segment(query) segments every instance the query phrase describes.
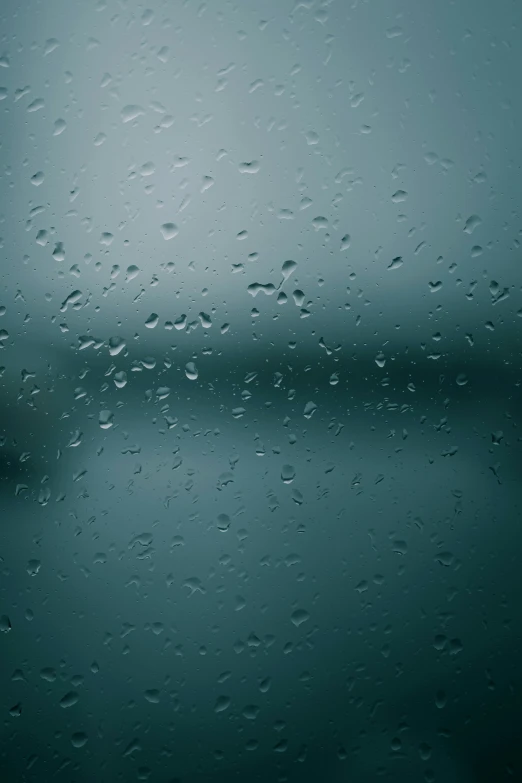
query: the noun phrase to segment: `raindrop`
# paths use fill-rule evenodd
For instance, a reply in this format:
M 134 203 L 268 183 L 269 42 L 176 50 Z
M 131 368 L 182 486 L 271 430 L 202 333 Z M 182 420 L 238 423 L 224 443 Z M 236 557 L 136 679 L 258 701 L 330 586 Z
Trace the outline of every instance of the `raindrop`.
M 471 235 L 477 227 L 481 225 L 481 218 L 476 215 L 472 215 L 467 219 L 463 231 Z
M 99 414 L 99 424 L 100 428 L 105 429 L 110 429 L 113 425 L 113 413 L 108 410 L 102 410 Z
M 131 265 L 127 267 L 126 274 L 126 282 L 130 282 L 132 280 L 139 274 L 140 270 L 138 266 L 135 265 Z
M 161 226 L 161 231 L 163 238 L 167 241 L 172 239 L 178 235 L 179 230 L 176 224 L 171 222 L 165 223 Z
M 317 408 L 317 406 L 314 402 L 310 401 L 306 403 L 303 414 L 305 418 L 310 419 L 314 413 Z
M 82 732 L 75 732 L 71 738 L 71 742 L 74 748 L 78 749 L 84 747 L 88 740 L 88 737 L 86 733 Z
M 111 356 L 117 356 L 120 352 L 124 350 L 126 346 L 126 344 L 123 338 L 117 337 L 111 337 L 109 340 L 109 352 Z
M 254 174 L 258 173 L 260 169 L 260 165 L 258 161 L 254 160 L 249 162 L 243 162 L 239 164 L 239 172 L 241 173 Z
M 218 515 L 217 520 L 217 526 L 220 531 L 225 532 L 229 529 L 231 521 L 229 516 L 223 513 Z
M 150 329 L 152 329 L 156 327 L 159 321 L 159 317 L 156 313 L 152 313 L 147 319 L 145 322 L 145 326 Z
M 295 477 L 296 473 L 295 469 L 292 465 L 284 464 L 281 470 L 281 478 L 284 484 L 291 484 Z
M 403 258 L 400 256 L 394 258 L 388 266 L 388 270 L 393 270 L 397 269 L 402 266 L 403 262 Z
M 60 118 L 54 122 L 53 136 L 57 136 L 61 135 L 66 128 L 66 121 Z
M 74 691 L 69 691 L 60 701 L 60 706 L 65 709 L 69 708 L 73 706 L 78 702 L 79 698 L 78 693 Z
M 115 374 L 113 380 L 116 387 L 120 389 L 125 387 L 127 383 L 127 375 L 125 371 L 120 371 Z
M 231 703 L 230 697 L 225 696 L 219 696 L 216 701 L 214 709 L 215 713 L 221 713 L 228 709 Z
M 194 362 L 188 362 L 185 367 L 185 371 L 186 377 L 190 380 L 196 380 L 198 377 L 198 371 Z
M 297 263 L 292 260 L 287 260 L 282 264 L 282 269 L 283 281 L 286 282 L 291 275 L 293 271 L 297 268 Z
M 123 123 L 127 123 L 141 116 L 145 113 L 142 107 L 138 105 L 127 105 L 121 109 L 121 118 Z
M 297 627 L 298 627 L 304 623 L 309 620 L 309 614 L 306 610 L 302 609 L 297 609 L 292 613 L 291 618 L 292 623 Z
M 31 576 L 36 576 L 40 570 L 41 566 L 41 561 L 36 559 L 28 560 L 27 569 L 27 573 Z

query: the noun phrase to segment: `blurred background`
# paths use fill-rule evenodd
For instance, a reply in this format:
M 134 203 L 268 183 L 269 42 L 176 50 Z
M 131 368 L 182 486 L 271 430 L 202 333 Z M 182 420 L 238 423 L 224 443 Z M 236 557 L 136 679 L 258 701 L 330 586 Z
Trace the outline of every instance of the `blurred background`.
M 0 252 L 0 778 L 7 783 L 149 781 L 153 783 L 368 783 L 487 783 L 522 780 L 521 722 L 522 582 L 520 575 L 522 315 L 520 148 L 522 109 L 519 86 L 522 7 L 516 0 L 325 0 L 157 1 L 4 0 L 0 8 Z

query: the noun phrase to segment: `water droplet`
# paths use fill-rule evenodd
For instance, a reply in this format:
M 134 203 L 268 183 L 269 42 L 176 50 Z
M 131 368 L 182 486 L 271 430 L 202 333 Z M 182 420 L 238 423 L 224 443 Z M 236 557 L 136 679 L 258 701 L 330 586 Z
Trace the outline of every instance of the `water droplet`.
M 450 551 L 438 552 L 434 559 L 442 566 L 449 567 L 453 564 L 454 560 L 454 556 Z
M 448 640 L 446 636 L 442 634 L 440 634 L 436 636 L 433 644 L 434 648 L 438 651 L 442 651 L 446 645 Z
M 407 545 L 406 541 L 402 540 L 394 540 L 392 544 L 392 549 L 396 554 L 405 555 L 407 554 Z
M 58 136 L 62 134 L 66 128 L 66 121 L 61 118 L 60 118 L 55 121 L 53 131 L 53 136 Z
M 312 224 L 313 228 L 317 231 L 323 229 L 327 229 L 328 227 L 328 219 L 322 216 L 317 216 L 312 220 Z
M 170 50 L 168 46 L 163 46 L 158 52 L 157 56 L 160 61 L 165 64 L 168 62 L 170 54 Z
M 52 255 L 55 260 L 62 263 L 65 259 L 65 255 L 64 246 L 62 242 L 57 242 L 53 251 Z
M 109 352 L 111 356 L 117 356 L 120 352 L 124 350 L 126 346 L 126 344 L 123 338 L 117 337 L 111 337 L 109 340 Z
M 306 403 L 303 414 L 305 418 L 310 419 L 314 413 L 317 408 L 317 406 L 314 402 L 310 401 Z
M 36 576 L 40 570 L 41 566 L 41 561 L 36 559 L 28 560 L 27 569 L 27 573 L 31 576 Z
M 114 235 L 110 232 L 102 232 L 100 239 L 100 244 L 104 245 L 105 246 L 110 246 L 112 243 L 114 239 Z
M 432 752 L 432 748 L 426 743 L 421 743 L 419 746 L 419 754 L 422 761 L 427 761 L 430 759 Z
M 127 383 L 127 375 L 125 371 L 120 371 L 115 374 L 113 380 L 116 387 L 120 389 L 125 387 Z
M 159 317 L 156 313 L 152 313 L 147 319 L 145 322 L 145 326 L 150 329 L 152 329 L 156 327 L 159 321 Z
M 37 98 L 30 103 L 27 108 L 27 112 L 30 113 L 36 112 L 44 108 L 45 104 L 43 99 L 41 98 Z
M 226 696 L 219 696 L 216 701 L 214 709 L 215 713 L 220 713 L 228 709 L 231 703 L 231 699 Z
M 271 682 L 272 682 L 270 677 L 265 677 L 267 678 L 262 679 L 259 684 L 259 690 L 263 693 L 267 693 L 271 686 Z
M 435 702 L 436 706 L 438 709 L 442 709 L 445 707 L 447 700 L 446 694 L 443 690 L 439 690 L 436 694 Z
M 203 312 L 200 312 L 199 315 L 200 321 L 203 328 L 207 329 L 211 327 L 212 326 L 212 322 L 210 316 Z
M 102 410 L 99 414 L 99 426 L 103 429 L 110 429 L 113 425 L 113 413 L 108 410 Z
M 465 225 L 463 231 L 471 235 L 477 227 L 481 225 L 481 218 L 476 215 L 472 215 L 466 220 Z
M 350 246 L 351 242 L 351 238 L 350 234 L 346 234 L 342 237 L 341 241 L 340 250 L 342 251 L 347 250 Z
M 292 465 L 284 464 L 281 470 L 281 477 L 282 481 L 286 484 L 290 484 L 294 480 L 296 473 L 295 469 Z
M 297 609 L 292 613 L 291 618 L 292 623 L 297 627 L 298 627 L 304 623 L 309 620 L 310 615 L 306 610 L 302 609 Z
M 230 518 L 227 514 L 222 513 L 218 515 L 217 520 L 217 526 L 220 531 L 225 532 L 229 529 L 231 521 Z
M 198 377 L 198 371 L 194 362 L 188 362 L 185 367 L 185 371 L 186 377 L 190 380 L 196 380 Z
M 44 56 L 46 56 L 52 53 L 59 45 L 59 41 L 55 38 L 50 38 L 45 42 L 44 49 Z
M 260 169 L 260 163 L 256 160 L 248 162 L 243 162 L 239 164 L 239 173 L 254 174 L 258 173 Z
M 389 270 L 393 270 L 397 269 L 401 267 L 403 263 L 403 258 L 399 256 L 394 258 L 388 266 L 387 269 Z
M 65 709 L 69 708 L 75 705 L 79 701 L 79 697 L 78 693 L 74 691 L 69 691 L 60 701 L 60 706 Z
M 293 271 L 297 268 L 297 263 L 292 260 L 287 260 L 282 264 L 282 269 L 283 281 L 286 282 L 291 275 Z
M 127 267 L 126 274 L 126 282 L 130 282 L 132 280 L 139 274 L 140 270 L 138 266 L 135 265 L 131 265 Z
M 88 740 L 88 737 L 86 733 L 82 732 L 75 732 L 71 738 L 71 742 L 74 748 L 78 749 L 84 747 Z
M 178 235 L 179 230 L 176 224 L 171 222 L 167 222 L 169 223 L 164 223 L 161 227 L 161 231 L 163 238 L 167 241 L 172 239 Z
M 138 105 L 134 105 L 130 104 L 122 108 L 121 113 L 121 118 L 123 123 L 127 123 L 141 116 L 145 113 L 142 107 Z

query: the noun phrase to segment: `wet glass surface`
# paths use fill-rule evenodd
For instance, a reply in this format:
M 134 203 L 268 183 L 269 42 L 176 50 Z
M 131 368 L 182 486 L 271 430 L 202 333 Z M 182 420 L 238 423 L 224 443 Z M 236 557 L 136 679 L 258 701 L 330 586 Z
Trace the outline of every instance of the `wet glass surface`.
M 521 325 L 521 3 L 441 0 L 176 2 L 3 0 L 0 10 L 1 279 L 0 324 L 0 780 L 13 781 L 196 783 L 369 783 L 486 783 L 522 780 L 521 726 Z

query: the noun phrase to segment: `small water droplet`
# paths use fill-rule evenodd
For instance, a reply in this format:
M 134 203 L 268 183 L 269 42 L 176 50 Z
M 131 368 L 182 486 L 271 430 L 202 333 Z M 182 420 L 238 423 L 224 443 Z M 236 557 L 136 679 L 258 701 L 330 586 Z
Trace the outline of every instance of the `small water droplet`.
M 260 163 L 256 160 L 248 162 L 243 162 L 239 164 L 239 173 L 254 174 L 258 173 L 260 169 Z
M 71 738 L 71 742 L 74 748 L 78 749 L 84 746 L 88 742 L 88 737 L 86 733 L 82 732 L 75 732 Z
M 27 573 L 31 576 L 36 576 L 40 570 L 41 566 L 41 561 L 36 559 L 32 559 L 28 561 L 27 568 Z
M 317 406 L 314 402 L 310 401 L 306 403 L 303 414 L 305 418 L 310 419 L 314 413 L 317 408 Z

